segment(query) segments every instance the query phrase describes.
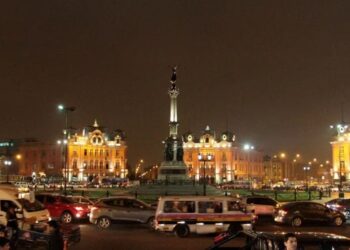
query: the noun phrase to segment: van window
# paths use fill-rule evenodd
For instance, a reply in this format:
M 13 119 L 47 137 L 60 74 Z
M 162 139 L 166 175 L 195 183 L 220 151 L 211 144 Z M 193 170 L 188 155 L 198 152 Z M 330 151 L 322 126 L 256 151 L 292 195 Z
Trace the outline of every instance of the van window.
M 194 213 L 195 211 L 195 202 L 193 201 L 165 201 L 164 206 L 164 212 L 167 213 Z
M 201 201 L 197 203 L 199 204 L 198 205 L 199 213 L 222 213 L 222 202 L 212 201 Z
M 227 208 L 228 211 L 240 211 L 241 209 L 240 204 L 239 206 L 239 202 L 235 201 L 228 201 L 227 204 L 228 207 Z

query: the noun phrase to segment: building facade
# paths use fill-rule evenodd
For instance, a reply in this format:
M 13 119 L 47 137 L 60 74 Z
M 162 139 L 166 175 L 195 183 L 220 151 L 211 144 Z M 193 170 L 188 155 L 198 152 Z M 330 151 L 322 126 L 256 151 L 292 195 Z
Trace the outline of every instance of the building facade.
M 269 185 L 283 181 L 285 177 L 284 175 L 285 171 L 284 168 L 286 164 L 282 161 L 276 156 L 272 157 L 265 155 L 263 159 L 264 176 L 263 181 L 265 184 Z
M 340 124 L 336 126 L 337 134 L 333 138 L 333 139 L 330 143 L 332 147 L 332 156 L 333 168 L 331 172 L 334 182 L 339 184 L 341 182 L 348 182 L 350 179 L 350 132 L 347 124 Z
M 94 178 L 100 179 L 104 177 L 115 177 L 126 178 L 128 173 L 126 166 L 127 162 L 127 149 L 124 132 L 120 130 L 115 130 L 110 139 L 104 132 L 102 128 L 95 122 L 88 133 L 82 132 L 80 135 L 76 134 L 72 136 L 68 141 L 68 150 L 67 167 L 69 180 L 75 179 L 78 180 L 86 180 Z
M 17 160 L 19 167 L 18 174 L 24 176 L 30 176 L 35 177 L 45 175 L 60 175 L 62 168 L 62 150 L 60 146 L 55 143 L 48 143 L 40 142 L 34 139 L 30 140 L 26 140 L 19 145 L 18 150 L 18 154 L 20 159 Z
M 191 132 L 184 134 L 184 161 L 188 167 L 189 177 L 195 180 L 199 180 L 204 178 L 204 172 L 207 179 L 212 183 L 219 183 L 228 182 L 236 180 L 248 180 L 260 182 L 264 178 L 263 158 L 263 154 L 260 152 L 254 149 L 245 150 L 235 142 L 235 136 L 229 132 L 222 133 L 218 139 L 208 125 L 202 135 L 197 140 Z M 212 161 L 204 162 L 198 159 L 198 154 L 210 154 L 214 156 Z
M 18 175 L 37 177 L 40 176 L 65 176 L 65 149 L 67 149 L 67 176 L 69 181 L 76 180 L 82 181 L 91 178 L 100 179 L 107 176 L 114 177 L 126 178 L 128 173 L 126 166 L 127 162 L 127 149 L 124 132 L 120 130 L 114 130 L 111 140 L 95 120 L 94 125 L 90 127 L 89 131 L 85 132 L 85 128 L 80 135 L 77 133 L 69 137 L 66 143 L 47 143 L 34 140 L 25 141 L 20 143 L 15 154 L 21 156 L 17 161 L 19 166 Z

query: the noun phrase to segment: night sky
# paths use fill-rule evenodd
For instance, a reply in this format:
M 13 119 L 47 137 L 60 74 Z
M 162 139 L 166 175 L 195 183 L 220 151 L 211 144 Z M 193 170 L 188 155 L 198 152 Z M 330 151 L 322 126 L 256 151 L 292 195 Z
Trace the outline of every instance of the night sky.
M 34 137 L 42 140 L 55 142 L 61 135 L 61 130 L 64 126 L 64 115 L 59 113 L 56 108 L 59 103 L 76 106 L 77 110 L 71 116 L 71 124 L 78 129 L 92 124 L 95 118 L 109 130 L 120 128 L 126 132 L 129 149 L 128 157 L 131 166 L 142 157 L 147 165 L 160 162 L 163 156 L 163 146 L 161 142 L 168 136 L 169 108 L 169 98 L 167 91 L 171 74 L 171 65 L 179 64 L 177 84 L 181 92 L 178 99 L 180 127 L 181 134 L 190 130 L 198 136 L 208 124 L 219 133 L 227 129 L 233 131 L 239 143 L 249 142 L 269 154 L 285 151 L 290 154 L 301 153 L 306 161 L 315 157 L 325 160 L 331 158 L 331 148 L 329 142 L 332 135 L 329 125 L 340 121 L 341 105 L 343 100 L 345 121 L 350 119 L 350 1 L 294 1 L 246 1 L 144 0 L 113 1 L 109 0 L 65 0 L 15 1 L 2 1 L 0 9 L 0 113 L 1 117 L 0 138 L 15 138 Z

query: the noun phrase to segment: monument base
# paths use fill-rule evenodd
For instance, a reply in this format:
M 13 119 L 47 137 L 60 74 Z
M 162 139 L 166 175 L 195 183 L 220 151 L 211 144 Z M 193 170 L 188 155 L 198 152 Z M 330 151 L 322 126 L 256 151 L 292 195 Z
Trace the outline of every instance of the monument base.
M 162 162 L 158 171 L 158 180 L 166 180 L 170 181 L 183 180 L 188 180 L 188 174 L 187 167 L 184 162 L 176 161 L 164 161 L 166 162 Z

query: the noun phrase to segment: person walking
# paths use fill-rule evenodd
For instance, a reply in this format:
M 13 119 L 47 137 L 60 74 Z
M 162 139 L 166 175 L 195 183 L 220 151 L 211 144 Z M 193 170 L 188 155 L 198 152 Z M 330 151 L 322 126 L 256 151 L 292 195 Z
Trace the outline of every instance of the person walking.
M 7 215 L 6 213 L 7 221 L 7 226 L 10 239 L 11 248 L 14 249 L 17 243 L 18 237 L 19 232 L 18 225 L 17 217 L 15 209 L 13 206 L 9 206 L 7 210 Z

